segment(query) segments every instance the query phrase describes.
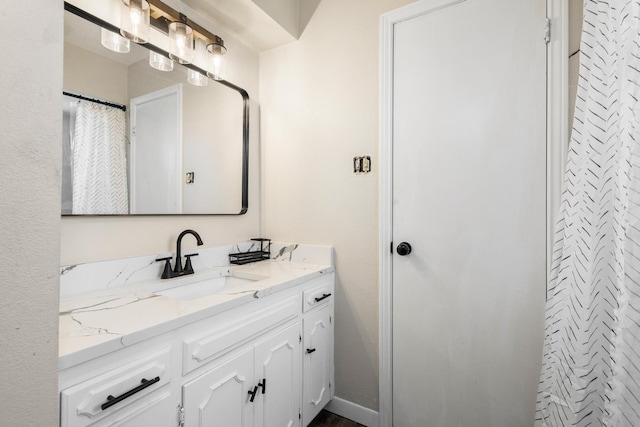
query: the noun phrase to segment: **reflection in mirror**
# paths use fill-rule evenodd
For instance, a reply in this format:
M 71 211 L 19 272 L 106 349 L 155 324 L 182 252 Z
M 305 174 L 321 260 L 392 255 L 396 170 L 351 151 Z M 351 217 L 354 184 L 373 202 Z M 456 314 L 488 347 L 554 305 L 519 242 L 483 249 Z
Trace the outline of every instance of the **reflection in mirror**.
M 63 122 L 62 215 L 186 214 L 242 214 L 247 207 L 248 125 L 248 97 L 245 91 L 225 81 L 218 81 L 187 74 L 190 69 L 174 63 L 171 71 L 161 71 L 149 65 L 152 51 L 131 42 L 129 53 L 116 53 L 101 46 L 101 27 L 67 11 L 65 11 L 65 24 Z

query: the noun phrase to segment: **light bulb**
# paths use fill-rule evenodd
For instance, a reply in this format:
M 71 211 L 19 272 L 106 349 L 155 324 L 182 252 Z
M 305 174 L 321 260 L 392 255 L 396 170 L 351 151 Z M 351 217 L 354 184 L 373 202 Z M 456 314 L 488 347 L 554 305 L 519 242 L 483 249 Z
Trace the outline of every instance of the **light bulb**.
M 193 31 L 191 27 L 182 22 L 173 22 L 169 24 L 169 31 L 170 45 L 169 54 L 170 58 L 182 64 L 187 64 L 192 61 L 193 53 Z
M 216 80 L 224 80 L 226 77 L 226 62 L 224 59 L 224 55 L 226 52 L 222 39 L 216 36 L 216 43 L 209 44 L 207 47 L 207 50 L 210 54 L 210 64 L 208 68 L 208 76 Z
M 123 4 L 121 16 L 121 28 L 120 33 L 128 39 L 141 44 L 145 43 L 149 41 L 150 25 L 150 10 L 149 3 L 145 0 L 122 0 Z

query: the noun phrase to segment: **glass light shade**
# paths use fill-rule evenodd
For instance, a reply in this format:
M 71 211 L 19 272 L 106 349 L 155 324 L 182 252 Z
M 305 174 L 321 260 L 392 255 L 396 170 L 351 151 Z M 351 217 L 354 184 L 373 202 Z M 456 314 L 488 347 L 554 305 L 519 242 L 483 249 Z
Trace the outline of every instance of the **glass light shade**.
M 101 44 L 106 48 L 112 51 L 120 53 L 128 53 L 130 50 L 130 41 L 127 39 L 122 37 L 118 34 L 102 28 L 101 31 Z
M 150 10 L 149 3 L 145 0 L 122 0 L 123 4 L 121 15 L 121 27 L 120 34 L 130 40 L 142 44 L 149 41 L 150 27 Z
M 226 77 L 226 62 L 224 59 L 224 54 L 226 53 L 226 49 L 223 44 L 213 43 L 207 46 L 207 50 L 210 55 L 210 64 L 208 68 L 208 76 L 216 80 L 224 80 Z
M 206 86 L 208 83 L 209 78 L 206 76 L 198 72 L 191 69 L 188 69 L 188 79 L 187 79 L 189 83 L 195 86 Z
M 149 64 L 151 67 L 161 71 L 173 71 L 173 61 L 166 57 L 153 51 L 149 51 Z
M 169 52 L 170 58 L 182 64 L 187 64 L 191 62 L 193 57 L 193 31 L 191 27 L 182 22 L 173 22 L 169 24 L 169 29 L 170 47 Z
M 194 50 L 193 59 L 192 63 L 205 70 L 208 68 L 208 54 L 205 41 L 197 37 L 194 44 Z M 187 74 L 188 74 L 187 79 L 190 84 L 197 86 L 206 86 L 209 80 L 207 76 L 199 72 L 195 71 L 189 68 Z

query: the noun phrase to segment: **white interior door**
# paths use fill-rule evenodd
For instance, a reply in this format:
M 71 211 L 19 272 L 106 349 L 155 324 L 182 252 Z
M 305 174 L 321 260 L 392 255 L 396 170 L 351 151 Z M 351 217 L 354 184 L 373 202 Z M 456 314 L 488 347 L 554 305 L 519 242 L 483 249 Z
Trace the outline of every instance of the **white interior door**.
M 176 214 L 182 212 L 182 86 L 175 85 L 131 100 L 130 129 L 131 148 L 130 153 L 130 208 L 132 214 Z
M 393 30 L 393 214 L 392 234 L 394 253 L 392 260 L 393 422 L 394 427 L 513 427 L 533 425 L 541 352 L 545 290 L 546 162 L 545 112 L 546 89 L 545 0 L 426 0 L 412 7 L 413 18 L 396 23 Z M 412 248 L 410 255 L 400 256 L 399 243 L 408 242 Z

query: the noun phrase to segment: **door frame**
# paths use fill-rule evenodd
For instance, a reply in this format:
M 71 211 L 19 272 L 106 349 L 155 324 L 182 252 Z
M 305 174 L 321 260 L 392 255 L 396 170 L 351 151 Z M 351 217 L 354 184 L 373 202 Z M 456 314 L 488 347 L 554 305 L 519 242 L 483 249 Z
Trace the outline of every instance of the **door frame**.
M 446 6 L 463 2 L 468 0 L 418 0 L 420 1 L 380 15 L 380 92 L 379 165 L 380 169 L 379 182 L 379 427 L 391 427 L 393 423 L 393 368 L 392 258 L 391 247 L 392 243 L 393 195 L 393 107 L 393 61 L 394 25 Z M 546 0 L 547 16 L 550 22 L 549 41 L 547 45 L 547 221 L 547 275 L 549 271 L 554 220 L 560 205 L 560 198 L 569 137 L 568 107 L 568 4 L 565 0 Z M 541 39 L 545 39 L 545 28 L 540 28 Z
M 175 186 L 177 202 L 175 214 L 181 214 L 183 209 L 183 187 L 182 183 L 183 169 L 183 131 L 182 127 L 183 105 L 183 91 L 182 82 L 174 85 L 133 98 L 130 101 L 129 132 L 129 194 L 129 208 L 132 213 L 136 214 L 136 195 L 135 184 L 136 176 L 135 172 L 136 164 L 136 130 L 135 126 L 137 118 L 137 110 L 138 106 L 170 95 L 175 95 L 176 99 L 177 107 L 175 116 L 177 125 L 176 134 L 176 157 L 175 161 L 176 169 L 176 181 Z

